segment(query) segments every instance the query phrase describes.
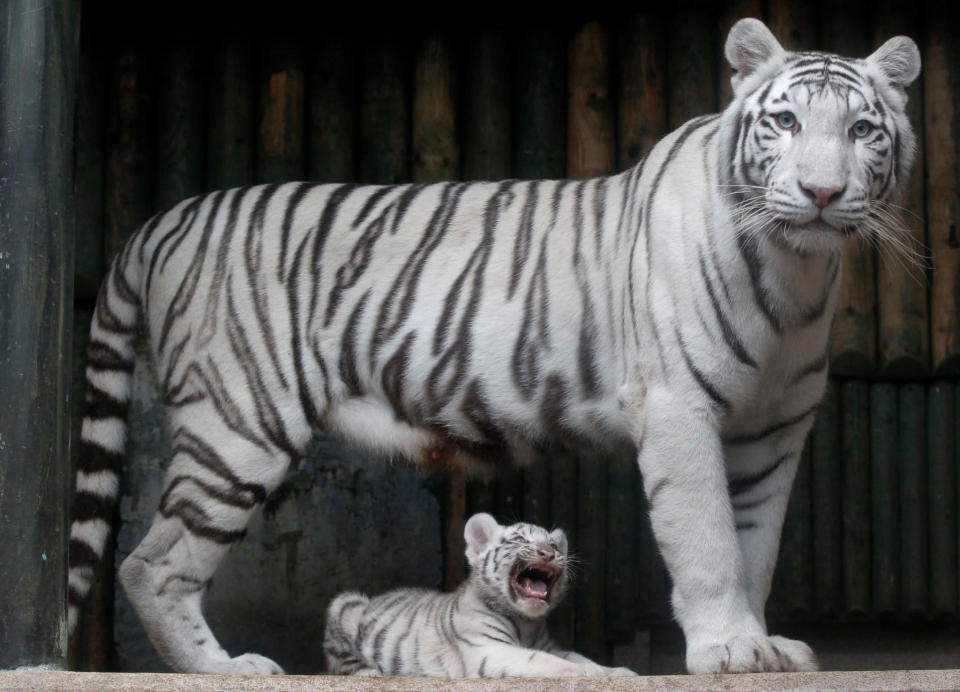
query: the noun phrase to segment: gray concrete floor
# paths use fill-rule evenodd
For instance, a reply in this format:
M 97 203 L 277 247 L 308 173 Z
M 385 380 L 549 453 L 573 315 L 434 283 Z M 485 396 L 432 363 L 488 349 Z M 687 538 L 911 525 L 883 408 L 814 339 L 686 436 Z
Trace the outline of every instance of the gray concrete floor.
M 469 680 L 465 679 L 373 678 L 327 676 L 235 676 L 154 674 L 80 673 L 44 670 L 0 671 L 0 690 L 95 690 L 107 692 L 157 692 L 171 690 L 223 691 L 236 690 L 283 692 L 320 691 L 370 692 L 384 690 L 395 690 L 403 692 L 441 690 L 445 692 L 528 692 L 546 690 L 561 690 L 569 692 L 624 692 L 638 690 L 722 690 L 731 692 L 761 690 L 960 690 L 960 670 L 856 672 L 838 672 L 696 676 L 651 676 L 631 678 L 575 678 L 559 679 L 523 678 Z

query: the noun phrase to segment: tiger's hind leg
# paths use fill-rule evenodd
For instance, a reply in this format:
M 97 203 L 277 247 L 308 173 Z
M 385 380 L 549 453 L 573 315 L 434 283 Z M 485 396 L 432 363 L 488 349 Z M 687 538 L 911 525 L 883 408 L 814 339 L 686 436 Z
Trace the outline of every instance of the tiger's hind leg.
M 233 674 L 279 674 L 284 671 L 274 661 L 254 653 L 231 657 L 218 643 L 202 614 L 202 599 L 215 571 L 232 546 L 242 538 L 251 515 L 281 482 L 295 452 L 281 450 L 246 429 L 240 435 L 218 417 L 207 399 L 175 411 L 173 423 L 173 449 L 160 506 L 146 536 L 122 564 L 118 576 L 153 645 L 172 669 L 183 672 Z

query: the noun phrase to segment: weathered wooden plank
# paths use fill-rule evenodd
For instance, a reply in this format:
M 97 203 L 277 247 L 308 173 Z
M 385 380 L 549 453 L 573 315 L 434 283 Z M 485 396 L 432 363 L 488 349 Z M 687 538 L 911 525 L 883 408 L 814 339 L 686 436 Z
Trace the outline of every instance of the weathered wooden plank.
M 575 639 L 577 650 L 593 660 L 606 659 L 604 616 L 605 588 L 605 557 L 607 533 L 606 526 L 607 513 L 601 510 L 607 505 L 606 467 L 608 460 L 593 454 L 578 457 L 577 529 L 575 546 L 580 563 L 578 586 L 573 595 L 577 606 Z
M 880 373 L 883 377 L 902 379 L 925 377 L 929 370 L 929 322 L 927 298 L 926 274 L 918 257 L 899 257 L 892 245 L 881 243 L 877 268 L 878 354 Z M 912 175 L 905 193 L 895 202 L 905 208 L 895 230 L 896 237 L 919 255 L 925 251 L 925 228 L 922 217 L 924 210 L 924 154 L 922 146 L 918 146 Z M 917 4 L 885 0 L 874 8 L 872 50 L 894 35 L 903 34 L 918 37 Z M 921 83 L 918 79 L 909 89 L 908 115 L 917 135 L 918 142 L 924 142 Z
M 901 612 L 906 615 L 919 616 L 926 615 L 928 608 L 928 489 L 926 449 L 926 390 L 921 384 L 905 384 L 900 387 L 898 404 L 899 410 L 898 465 L 900 469 L 900 509 L 901 517 L 900 552 Z
M 464 83 L 470 87 L 463 89 L 464 108 L 463 113 L 463 177 L 468 180 L 500 180 L 510 177 L 511 155 L 511 116 L 512 94 L 510 83 L 510 48 L 505 32 L 496 28 L 484 27 L 469 38 L 469 48 L 466 52 Z
M 813 462 L 811 439 L 807 440 L 790 496 L 781 539 L 780 557 L 777 571 L 779 615 L 784 619 L 805 618 L 813 612 L 812 498 L 811 493 Z
M 672 13 L 668 21 L 668 82 L 668 121 L 670 129 L 675 129 L 692 118 L 715 112 L 717 101 L 715 90 L 716 80 L 714 75 L 717 57 L 714 53 L 714 39 L 715 31 L 710 14 L 702 9 Z
M 951 382 L 936 382 L 928 385 L 927 428 L 928 469 L 930 588 L 930 613 L 935 616 L 953 616 L 957 609 L 957 506 L 956 501 L 957 475 L 955 463 L 956 451 L 956 441 L 954 387 Z
M 200 55 L 193 41 L 185 39 L 162 47 L 159 59 L 157 87 L 157 147 L 154 201 L 157 208 L 161 209 L 202 191 L 204 171 L 203 150 L 203 102 Z
M 897 456 L 898 436 L 898 400 L 897 385 L 889 382 L 871 384 L 870 411 L 870 421 L 872 525 L 872 611 L 878 615 L 893 615 L 899 611 L 900 583 L 899 551 L 900 547 L 898 462 Z
M 95 298 L 104 269 L 103 246 L 103 211 L 104 199 L 105 147 L 106 51 L 100 36 L 89 29 L 83 33 L 79 67 L 76 142 L 76 169 L 75 184 L 77 209 L 75 271 L 77 279 L 76 286 L 78 297 Z
M 80 3 L 74 0 L 53 0 L 40 6 L 28 0 L 10 0 L 0 14 L 0 188 L 0 368 L 0 553 L 4 556 L 0 579 L 0 670 L 29 666 L 63 667 L 66 661 L 66 552 L 68 524 L 66 496 L 69 488 L 70 370 L 74 254 L 73 141 L 79 49 Z
M 320 182 L 343 182 L 355 180 L 357 176 L 359 72 L 359 61 L 354 40 L 342 35 L 324 35 L 312 48 L 309 56 L 307 145 L 308 149 L 308 178 Z
M 929 244 L 934 268 L 931 276 L 930 303 L 931 357 L 933 371 L 939 375 L 953 375 L 960 372 L 960 237 L 958 233 L 958 213 L 960 209 L 960 112 L 954 99 L 960 91 L 960 51 L 956 38 L 960 29 L 960 20 L 955 12 L 927 12 L 925 27 L 926 42 L 922 78 L 925 103 L 924 126 L 927 180 L 927 204 L 926 211 Z
M 842 526 L 841 503 L 842 471 L 840 461 L 840 384 L 835 380 L 831 380 L 817 416 L 812 435 L 812 450 L 813 472 L 812 485 L 813 515 L 814 575 L 815 613 L 819 616 L 833 616 L 839 613 L 842 596 Z
M 305 129 L 305 80 L 304 69 L 305 59 L 303 45 L 294 37 L 279 37 L 266 43 L 261 55 L 259 79 L 258 128 L 256 168 L 255 174 L 257 182 L 277 182 L 303 179 L 306 171 Z
M 256 136 L 255 120 L 254 67 L 244 36 L 237 32 L 229 32 L 218 41 L 212 53 L 207 105 L 206 156 L 205 188 L 210 189 L 222 189 L 251 184 L 254 179 L 254 144 Z
M 561 178 L 566 172 L 566 52 L 561 35 L 555 28 L 547 25 L 525 27 L 515 39 L 514 100 L 515 107 L 513 175 L 518 178 Z
M 614 166 L 615 132 L 613 103 L 611 95 L 612 81 L 611 49 L 607 30 L 600 21 L 591 21 L 580 27 L 573 35 L 569 52 L 567 147 L 567 172 L 572 179 L 587 178 L 611 174 Z
M 372 39 L 363 52 L 360 125 L 360 180 L 371 183 L 395 183 L 407 181 L 409 174 L 409 142 L 410 116 L 407 54 L 402 50 L 399 42 L 391 38 L 381 37 Z
M 412 140 L 413 162 L 413 179 L 419 182 L 432 182 L 458 179 L 460 172 L 460 154 L 458 138 L 458 114 L 455 107 L 455 69 L 452 40 L 449 36 L 436 34 L 427 37 L 420 42 L 414 60 L 413 83 L 413 127 Z
M 785 49 L 796 51 L 811 50 L 819 47 L 817 40 L 817 16 L 809 4 L 801 4 L 791 0 L 767 0 L 767 10 L 768 26 L 774 35 Z
M 606 465 L 606 535 L 604 604 L 605 632 L 607 641 L 628 641 L 636 627 L 637 575 L 638 567 L 636 556 L 638 544 L 636 511 L 637 507 L 636 489 L 639 473 L 635 449 L 618 450 L 605 459 L 596 460 Z M 593 510 L 600 514 L 599 507 Z
M 871 611 L 871 581 L 870 577 L 871 555 L 871 526 L 869 404 L 869 385 L 863 381 L 848 380 L 841 384 L 841 441 L 843 534 L 842 539 L 842 557 L 844 604 L 844 612 L 847 617 L 863 617 Z
M 830 356 L 831 371 L 837 374 L 853 376 L 870 376 L 875 371 L 877 362 L 876 351 L 877 333 L 876 314 L 875 263 L 873 249 L 864 242 L 858 242 L 847 248 L 844 255 L 837 309 L 831 337 Z M 862 0 L 842 4 L 830 3 L 825 0 L 820 6 L 821 25 L 820 48 L 843 55 L 862 57 L 867 54 L 867 33 L 863 18 L 866 9 Z
M 154 211 L 155 101 L 155 85 L 152 80 L 153 68 L 152 60 L 143 47 L 129 44 L 118 48 L 112 59 L 107 108 L 107 166 L 105 182 L 104 235 L 105 258 L 109 260 L 120 250 L 125 242 L 141 223 L 145 222 Z
M 574 555 L 578 565 L 582 565 L 579 553 L 580 537 L 578 531 L 577 475 L 578 471 L 577 459 L 571 453 L 557 454 L 551 462 L 550 493 L 550 508 L 551 524 L 564 530 L 567 534 L 570 546 L 577 551 Z M 551 632 L 556 641 L 562 646 L 571 649 L 575 647 L 576 627 L 576 598 L 568 597 L 551 616 Z M 578 583 L 580 579 L 581 569 L 577 568 L 574 584 Z
M 666 59 L 666 23 L 662 14 L 653 11 L 631 15 L 617 26 L 617 56 L 619 69 L 617 166 L 621 170 L 638 163 L 666 132 L 666 90 L 665 85 Z

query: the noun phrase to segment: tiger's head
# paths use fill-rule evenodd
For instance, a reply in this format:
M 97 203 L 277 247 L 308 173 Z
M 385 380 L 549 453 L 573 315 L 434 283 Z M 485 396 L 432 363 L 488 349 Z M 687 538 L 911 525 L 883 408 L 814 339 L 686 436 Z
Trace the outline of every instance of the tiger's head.
M 742 19 L 731 29 L 724 49 L 733 70 L 734 100 L 724 114 L 725 141 L 721 141 L 721 169 L 727 193 L 736 201 L 737 217 L 743 233 L 766 238 L 792 249 L 805 252 L 841 250 L 847 238 L 857 234 L 867 236 L 889 229 L 889 207 L 886 202 L 905 185 L 914 155 L 915 138 L 905 111 L 906 89 L 920 73 L 920 54 L 913 40 L 903 36 L 893 37 L 866 59 L 851 59 L 825 53 L 785 51 L 763 23 L 755 19 Z
M 466 555 L 471 571 L 470 577 L 471 585 L 489 606 L 504 614 L 517 614 L 527 618 L 543 617 L 560 602 L 568 586 L 569 574 L 568 544 L 565 534 L 560 528 L 550 532 L 539 526 L 523 523 L 502 527 L 490 514 L 480 513 L 472 516 L 465 525 Z

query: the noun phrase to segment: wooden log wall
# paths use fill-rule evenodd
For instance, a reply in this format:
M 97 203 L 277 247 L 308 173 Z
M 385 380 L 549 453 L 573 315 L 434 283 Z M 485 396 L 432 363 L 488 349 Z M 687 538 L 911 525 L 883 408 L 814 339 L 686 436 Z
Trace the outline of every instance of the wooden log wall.
M 899 243 L 912 249 L 914 260 L 899 258 L 889 245 L 853 247 L 845 260 L 843 287 L 831 348 L 833 378 L 792 494 L 770 609 L 771 620 L 957 617 L 958 598 L 958 487 L 960 388 L 951 378 L 960 373 L 960 241 L 958 237 L 960 126 L 960 55 L 955 40 L 960 25 L 930 3 L 811 4 L 780 0 L 732 0 L 723 3 L 689 2 L 669 11 L 651 3 L 630 14 L 603 13 L 551 23 L 532 17 L 473 26 L 393 18 L 418 27 L 405 33 L 352 17 L 307 33 L 237 19 L 224 26 L 203 19 L 188 30 L 131 33 L 106 31 L 117 19 L 92 11 L 85 15 L 77 157 L 82 202 L 78 216 L 78 277 L 90 286 L 128 234 L 158 208 L 196 191 L 256 182 L 301 178 L 388 183 L 416 180 L 584 177 L 606 174 L 635 164 L 661 136 L 689 118 L 722 107 L 731 94 L 721 48 L 730 24 L 743 15 L 763 17 L 787 47 L 867 54 L 894 33 L 918 38 L 925 63 L 921 78 L 910 90 L 910 114 L 918 135 L 917 167 L 904 197 Z M 474 511 L 490 511 L 502 521 L 524 520 L 566 528 L 579 559 L 578 587 L 553 619 L 559 641 L 603 660 L 611 644 L 629 640 L 637 627 L 669 620 L 669 581 L 650 535 L 641 483 L 631 452 L 625 450 L 606 459 L 566 453 L 492 480 L 445 480 L 446 543 L 445 582 L 451 586 L 463 577 L 461 522 Z

